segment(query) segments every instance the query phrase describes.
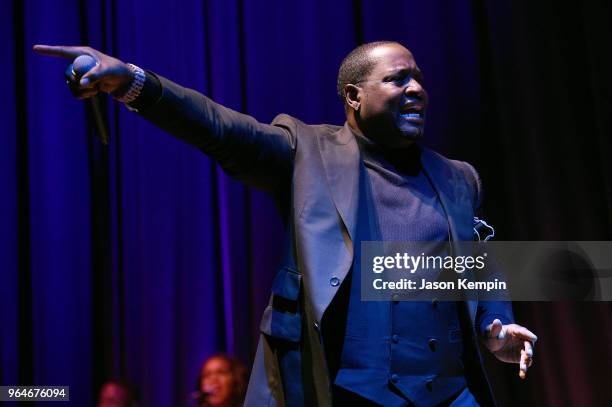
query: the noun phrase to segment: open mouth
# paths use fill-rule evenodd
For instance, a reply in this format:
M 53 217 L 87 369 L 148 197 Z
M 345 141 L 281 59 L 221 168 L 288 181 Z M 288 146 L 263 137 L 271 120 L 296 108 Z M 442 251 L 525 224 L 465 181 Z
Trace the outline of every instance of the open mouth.
M 214 396 L 220 393 L 221 389 L 219 386 L 210 386 L 205 388 L 205 393 L 206 393 L 210 396 Z
M 407 119 L 411 121 L 415 121 L 422 122 L 424 119 L 424 108 L 422 104 L 407 104 L 401 109 L 400 114 L 402 118 Z

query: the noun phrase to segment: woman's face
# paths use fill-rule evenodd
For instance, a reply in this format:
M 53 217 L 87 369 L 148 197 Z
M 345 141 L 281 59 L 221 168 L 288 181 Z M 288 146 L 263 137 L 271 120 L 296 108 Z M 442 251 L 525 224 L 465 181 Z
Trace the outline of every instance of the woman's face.
M 209 404 L 213 406 L 222 406 L 231 401 L 232 394 L 232 390 L 234 386 L 234 379 L 230 365 L 227 361 L 221 358 L 214 357 L 206 362 L 202 369 L 200 387 L 202 391 L 208 395 L 206 399 Z

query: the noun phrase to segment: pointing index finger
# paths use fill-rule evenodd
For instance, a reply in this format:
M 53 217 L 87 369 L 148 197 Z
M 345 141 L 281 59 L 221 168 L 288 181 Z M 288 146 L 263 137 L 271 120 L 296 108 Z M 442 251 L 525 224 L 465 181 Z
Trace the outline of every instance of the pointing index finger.
M 81 55 L 87 54 L 90 55 L 86 47 L 76 46 L 61 46 L 39 45 L 34 45 L 33 50 L 37 53 L 42 55 L 58 57 L 73 59 Z

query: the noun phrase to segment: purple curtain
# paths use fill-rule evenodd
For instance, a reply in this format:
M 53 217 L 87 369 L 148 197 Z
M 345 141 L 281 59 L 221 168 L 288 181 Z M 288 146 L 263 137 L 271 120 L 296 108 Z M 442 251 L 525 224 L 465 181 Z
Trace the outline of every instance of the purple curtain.
M 85 104 L 72 98 L 62 78 L 67 61 L 42 57 L 31 53 L 32 44 L 87 44 L 200 91 L 225 105 L 267 122 L 283 111 L 310 123 L 344 123 L 342 107 L 334 91 L 337 69 L 344 55 L 360 42 L 387 39 L 399 40 L 412 50 L 423 72 L 431 101 L 426 144 L 450 156 L 472 162 L 481 173 L 487 193 L 486 214 L 501 240 L 612 240 L 612 169 L 610 163 L 611 103 L 609 74 L 612 70 L 608 39 L 612 22 L 604 1 L 565 7 L 555 2 L 509 1 L 443 1 L 355 0 L 294 2 L 280 1 L 210 0 L 206 1 L 82 0 L 6 0 L 0 14 L 2 120 L 0 166 L 0 385 L 69 385 L 73 405 L 93 405 L 101 383 L 112 377 L 124 377 L 140 386 L 143 406 L 187 405 L 202 360 L 220 349 L 252 362 L 260 318 L 279 259 L 284 227 L 269 197 L 232 181 L 201 152 L 176 140 L 110 100 L 102 99 L 113 142 L 106 148 L 93 137 L 92 120 Z M 518 381 L 517 368 L 488 360 L 500 405 L 611 405 L 612 395 L 606 374 L 612 366 L 611 304 L 516 304 L 517 320 L 539 334 L 535 364 L 526 383 Z

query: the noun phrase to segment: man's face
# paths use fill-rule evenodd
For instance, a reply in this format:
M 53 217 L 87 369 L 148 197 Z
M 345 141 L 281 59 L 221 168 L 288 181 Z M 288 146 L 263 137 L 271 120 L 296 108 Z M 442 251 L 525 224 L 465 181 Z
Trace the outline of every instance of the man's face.
M 375 60 L 375 65 L 369 76 L 358 84 L 360 88 L 359 126 L 366 136 L 370 137 L 387 147 L 403 147 L 411 144 L 416 140 L 422 137 L 425 121 L 425 112 L 427 105 L 427 94 L 422 85 L 422 75 L 410 51 L 398 44 L 388 44 L 377 47 L 370 51 L 370 56 Z

